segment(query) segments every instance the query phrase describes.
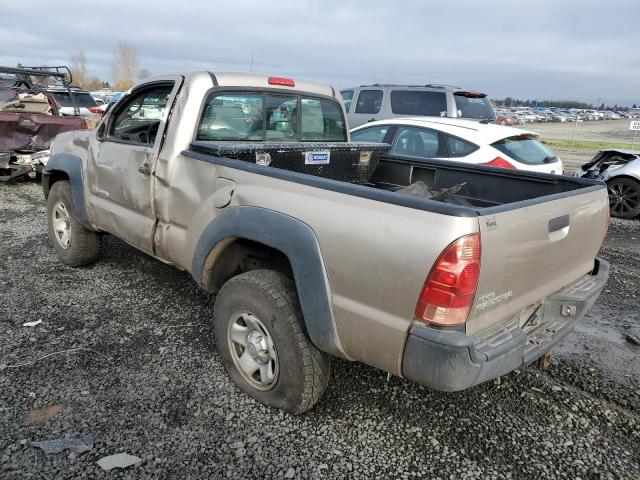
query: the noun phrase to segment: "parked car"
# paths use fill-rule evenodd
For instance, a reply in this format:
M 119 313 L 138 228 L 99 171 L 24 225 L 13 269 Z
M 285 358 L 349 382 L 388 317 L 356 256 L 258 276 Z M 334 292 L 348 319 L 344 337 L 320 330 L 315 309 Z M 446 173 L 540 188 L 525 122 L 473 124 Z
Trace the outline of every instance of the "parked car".
M 496 116 L 492 104 L 484 93 L 464 90 L 457 87 L 437 85 L 412 86 L 404 85 L 389 85 L 373 84 L 341 90 L 350 127 L 355 127 L 371 121 L 412 116 L 431 116 L 495 121 Z
M 513 126 L 518 124 L 518 120 L 510 115 L 506 113 L 497 113 L 495 123 L 499 125 L 506 126 Z
M 217 292 L 212 319 L 219 359 L 240 389 L 261 402 L 296 413 L 307 411 L 320 399 L 329 381 L 330 355 L 359 361 L 440 390 L 462 390 L 534 361 L 565 337 L 592 305 L 607 281 L 609 263 L 596 257 L 607 229 L 608 200 L 605 186 L 596 181 L 414 158 L 384 157 L 388 144 L 350 142 L 343 105 L 332 86 L 254 74 L 188 72 L 152 77 L 137 85 L 106 114 L 96 131 L 65 133 L 56 137 L 43 179 L 49 237 L 60 260 L 73 267 L 91 263 L 99 256 L 101 234 L 111 233 L 154 257 L 191 273 L 196 282 L 209 292 Z M 131 118 L 141 104 L 167 94 L 162 119 Z
M 7 181 L 23 176 L 35 177 L 48 161 L 50 143 L 58 133 L 88 128 L 87 122 L 80 117 L 61 116 L 56 103 L 51 95 L 37 86 L 6 86 L 0 88 L 0 181 Z M 21 78 L 26 75 L 33 76 L 43 75 L 42 72 L 8 67 L 0 67 L 0 74 L 13 77 L 13 84 L 25 85 Z M 65 78 L 63 73 L 57 78 Z M 45 76 L 52 76 L 50 72 Z
M 596 179 L 606 182 L 608 189 L 611 216 L 623 218 L 634 218 L 640 215 L 640 151 L 617 149 L 607 149 L 597 153 L 592 160 L 583 165 L 574 175 L 578 177 Z
M 448 119 L 433 117 L 410 117 L 406 118 L 371 122 L 351 130 L 351 141 L 382 142 L 392 145 L 388 155 L 400 157 L 445 160 L 451 160 L 473 164 L 557 174 L 563 174 L 563 165 L 557 155 L 539 142 L 537 134 L 529 131 L 487 123 L 458 119 Z
M 95 119 L 96 115 L 100 115 L 102 112 L 95 100 L 88 91 L 75 87 L 69 87 L 54 85 L 49 85 L 43 88 L 53 97 L 57 104 L 59 110 L 62 115 L 78 115 Z

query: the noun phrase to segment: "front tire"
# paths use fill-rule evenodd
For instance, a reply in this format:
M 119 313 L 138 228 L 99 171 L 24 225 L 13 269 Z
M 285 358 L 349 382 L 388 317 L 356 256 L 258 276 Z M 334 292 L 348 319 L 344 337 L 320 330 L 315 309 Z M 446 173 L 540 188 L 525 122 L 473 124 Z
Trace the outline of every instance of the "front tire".
M 73 267 L 83 266 L 94 262 L 98 258 L 100 238 L 98 234 L 85 228 L 78 223 L 76 210 L 72 200 L 70 183 L 66 181 L 57 181 L 51 188 L 47 201 L 48 234 L 58 257 L 66 264 Z
M 629 178 L 619 177 L 611 180 L 607 182 L 611 216 L 627 219 L 636 218 L 640 213 L 640 182 Z
M 244 392 L 261 403 L 296 414 L 300 414 L 310 409 L 320 400 L 327 386 L 330 373 L 330 356 L 317 349 L 309 340 L 304 332 L 301 312 L 293 280 L 279 273 L 269 270 L 254 270 L 234 277 L 224 284 L 217 296 L 214 307 L 214 325 L 216 345 L 224 367 L 234 383 Z

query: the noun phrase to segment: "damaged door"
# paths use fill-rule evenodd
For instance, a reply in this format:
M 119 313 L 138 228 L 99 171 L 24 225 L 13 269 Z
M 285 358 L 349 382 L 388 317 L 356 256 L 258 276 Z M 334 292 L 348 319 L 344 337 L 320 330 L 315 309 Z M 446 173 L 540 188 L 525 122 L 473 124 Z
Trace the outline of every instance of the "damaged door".
M 160 150 L 169 110 L 182 82 L 181 77 L 167 77 L 167 79 L 145 85 L 131 92 L 126 100 L 121 102 L 100 126 L 97 135 L 98 144 L 89 157 L 89 162 L 93 163 L 88 170 L 90 187 L 92 192 L 91 202 L 101 220 L 99 227 L 121 238 L 148 253 L 152 253 L 153 247 L 152 237 L 156 219 L 153 198 L 153 185 L 156 160 Z

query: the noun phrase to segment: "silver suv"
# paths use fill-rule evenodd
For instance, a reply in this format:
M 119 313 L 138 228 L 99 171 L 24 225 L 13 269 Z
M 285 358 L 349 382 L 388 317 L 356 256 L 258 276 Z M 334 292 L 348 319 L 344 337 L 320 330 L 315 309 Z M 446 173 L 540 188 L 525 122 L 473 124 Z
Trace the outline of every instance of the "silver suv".
M 371 121 L 410 116 L 433 116 L 495 121 L 496 115 L 493 107 L 486 94 L 474 91 L 470 91 L 451 86 L 429 84 L 420 86 L 416 85 L 406 85 L 374 84 L 352 88 L 348 88 L 341 91 L 350 127 L 350 129 Z

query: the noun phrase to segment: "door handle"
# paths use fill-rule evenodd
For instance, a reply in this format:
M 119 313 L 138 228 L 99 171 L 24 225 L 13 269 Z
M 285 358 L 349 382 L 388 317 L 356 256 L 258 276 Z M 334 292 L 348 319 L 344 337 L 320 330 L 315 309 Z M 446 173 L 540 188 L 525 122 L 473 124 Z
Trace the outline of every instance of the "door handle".
M 151 174 L 151 170 L 150 169 L 149 164 L 145 163 L 143 165 L 139 167 L 138 171 L 142 174 L 146 176 L 148 176 Z

